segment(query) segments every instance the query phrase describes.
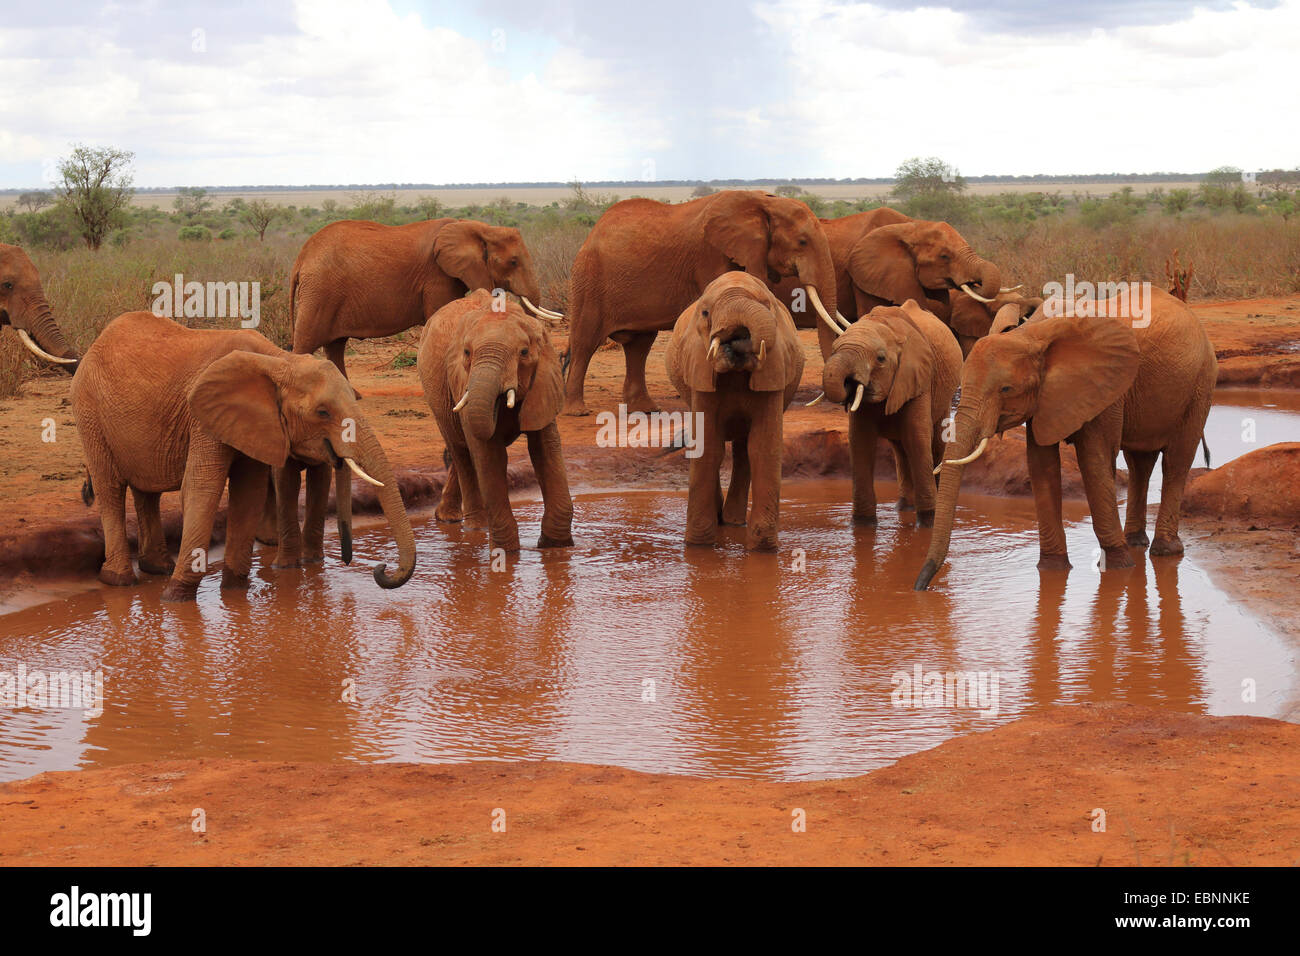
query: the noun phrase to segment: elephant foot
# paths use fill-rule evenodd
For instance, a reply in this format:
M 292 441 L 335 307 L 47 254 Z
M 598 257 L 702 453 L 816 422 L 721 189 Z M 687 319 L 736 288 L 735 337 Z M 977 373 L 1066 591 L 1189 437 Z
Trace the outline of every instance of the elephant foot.
M 1126 544 L 1131 547 L 1141 548 L 1145 548 L 1149 545 L 1150 541 L 1146 532 L 1144 530 L 1140 531 L 1126 533 Z
M 275 522 L 263 522 L 255 534 L 255 541 L 271 546 L 277 546 L 279 542 L 278 528 Z
M 272 569 L 290 569 L 299 567 L 299 559 L 297 555 L 280 551 L 276 556 L 271 565 Z
M 1130 568 L 1135 567 L 1135 562 L 1127 546 L 1122 546 L 1104 549 L 1105 561 L 1102 569 L 1107 570 Z
M 689 547 L 713 547 L 716 543 L 716 530 L 696 532 L 688 532 L 685 537 L 685 544 Z
M 1151 545 L 1149 553 L 1153 556 L 1178 556 L 1184 554 L 1184 546 L 1178 536 L 1164 537 L 1157 536 Z
M 551 536 L 544 534 L 538 538 L 537 547 L 540 549 L 574 547 L 574 542 L 571 535 L 557 536 Z
M 110 586 L 121 587 L 133 586 L 138 582 L 135 573 L 129 568 L 125 571 L 115 571 L 105 566 L 100 569 L 98 577 L 100 581 Z
M 139 559 L 139 571 L 152 575 L 169 576 L 175 571 L 175 562 L 170 559 L 170 557 L 165 556 L 160 560 L 153 560 L 142 555 Z
M 322 564 L 324 563 L 324 558 L 323 554 L 304 554 L 298 563 L 298 567 L 304 567 Z
M 918 510 L 917 515 L 917 525 L 924 528 L 933 528 L 935 511 L 932 509 L 928 510 Z
M 190 583 L 173 579 L 165 587 L 161 596 L 161 600 L 168 603 L 181 603 L 195 600 L 198 586 L 198 581 Z
M 900 512 L 912 510 L 915 510 L 915 504 L 909 496 L 904 495 L 900 496 L 896 504 L 896 510 Z
M 855 525 L 874 526 L 878 525 L 878 519 L 874 511 L 870 512 L 861 512 L 855 511 L 853 514 L 853 522 Z
M 629 413 L 638 412 L 649 414 L 659 412 L 659 408 L 647 395 L 629 398 L 625 397 L 624 402 Z
M 246 590 L 249 586 L 249 576 L 246 574 L 240 574 L 229 568 L 223 568 L 221 586 L 221 590 Z
M 764 533 L 765 534 L 752 535 L 747 543 L 747 550 L 758 552 L 775 552 L 779 550 L 778 545 L 778 537 L 774 532 Z
M 724 526 L 739 527 L 745 527 L 747 523 L 746 518 L 742 516 L 738 518 L 734 516 L 730 516 L 724 513 L 719 518 L 719 524 Z
M 1048 570 L 1052 571 L 1065 570 L 1069 570 L 1072 566 L 1066 554 L 1040 554 L 1040 558 L 1037 565 L 1037 570 Z
M 440 503 L 435 510 L 435 519 L 441 523 L 459 523 L 463 521 L 463 515 L 460 507 L 445 506 Z
M 562 413 L 567 416 L 585 416 L 590 414 L 584 402 L 579 400 L 568 402 L 567 401 Z

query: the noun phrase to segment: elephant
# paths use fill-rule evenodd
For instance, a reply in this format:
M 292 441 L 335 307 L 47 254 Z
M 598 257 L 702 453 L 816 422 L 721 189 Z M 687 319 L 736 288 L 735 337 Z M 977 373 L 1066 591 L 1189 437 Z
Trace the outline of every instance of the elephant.
M 0 243 L 0 327 L 12 324 L 20 340 L 31 352 L 44 361 L 59 366 L 71 375 L 75 373 L 80 358 L 56 323 L 44 293 L 37 269 L 22 249 L 16 246 Z
M 853 288 L 855 316 L 864 315 L 878 305 L 900 305 L 910 298 L 952 327 L 952 291 L 960 289 L 978 301 L 988 304 L 1004 291 L 1001 286 L 1001 273 L 996 265 L 978 256 L 952 226 L 943 222 L 915 220 L 878 227 L 865 234 L 853 246 L 847 259 L 849 278 Z
M 401 586 L 412 576 L 416 555 L 413 533 L 393 475 L 378 439 L 358 411 L 353 391 L 335 367 L 326 360 L 284 352 L 254 330 L 192 330 L 148 312 L 130 312 L 113 319 L 87 351 L 72 381 L 71 398 L 90 478 L 84 495 L 88 505 L 98 493 L 107 555 L 98 577 L 109 585 L 126 586 L 135 582 L 125 530 L 125 491 L 131 489 L 140 528 L 140 569 L 147 573 L 172 575 L 162 595 L 165 601 L 192 601 L 204 572 L 214 518 L 228 479 L 230 488 L 223 588 L 246 587 L 254 534 L 272 466 L 283 466 L 290 455 L 307 462 L 349 467 L 380 485 L 379 499 L 399 547 L 399 567 L 391 576 L 383 564 L 374 567 L 375 581 L 387 589 Z M 171 561 L 163 538 L 159 508 L 160 493 L 181 489 L 183 525 L 179 564 Z
M 441 308 L 427 321 L 418 355 L 418 371 L 425 396 L 452 461 L 437 513 L 440 520 L 456 520 L 462 516 L 468 527 L 480 524 L 486 511 L 492 546 L 511 553 L 519 551 L 519 531 L 510 506 L 507 478 L 507 448 L 524 433 L 544 504 L 538 548 L 571 547 L 572 504 L 556 417 L 560 411 L 564 387 L 559 354 L 551 342 L 547 326 L 515 304 L 478 290 Z
M 665 358 L 668 376 L 681 397 L 686 400 L 701 442 L 700 454 L 691 460 L 685 541 L 689 545 L 713 545 L 719 524 L 745 525 L 745 506 L 753 491 L 747 526 L 747 549 L 775 551 L 778 543 L 781 468 L 783 449 L 783 414 L 798 388 L 804 365 L 804 353 L 789 311 L 763 282 L 746 272 L 727 272 L 710 282 L 699 299 L 681 313 L 674 326 Z M 725 503 L 721 492 L 720 471 L 727 441 L 731 442 L 732 472 Z
M 961 348 L 963 357 L 968 356 L 975 342 L 982 337 L 1001 331 L 1007 322 L 1017 323 L 1023 321 L 1034 313 L 1045 301 L 1042 297 L 1024 295 L 1012 288 L 1000 290 L 990 303 L 981 302 L 958 289 L 950 293 L 951 314 L 948 323 Z
M 565 414 L 585 415 L 584 382 L 592 355 L 607 337 L 623 344 L 626 368 L 622 399 L 631 411 L 655 410 L 645 384 L 645 362 L 658 332 L 672 328 L 676 316 L 695 302 L 714 278 L 737 269 L 773 286 L 787 276 L 797 277 L 811 304 L 824 323 L 833 324 L 837 306 L 836 279 L 826 235 L 807 205 L 795 200 L 750 190 L 728 190 L 675 205 L 646 199 L 632 199 L 614 204 L 601 216 L 578 252 L 572 271 L 569 353 Z
M 1049 299 L 1033 319 L 977 341 L 963 367 L 960 404 L 955 414 L 955 433 L 942 464 L 935 522 L 927 557 L 914 586 L 924 591 L 947 556 L 963 467 L 980 456 L 992 434 L 1027 423 L 1027 462 L 1036 505 L 1040 543 L 1039 569 L 1069 568 L 1061 510 L 1060 441 L 1074 445 L 1095 530 L 1108 569 L 1133 566 L 1128 547 L 1145 547 L 1147 485 L 1158 455 L 1164 455 L 1161 502 L 1150 552 L 1153 556 L 1179 555 L 1184 549 L 1178 534 L 1182 494 L 1209 411 L 1218 371 L 1214 349 L 1198 318 L 1179 299 L 1154 288 L 1140 316 L 1125 317 L 1124 298 L 1103 301 L 1081 315 L 1060 307 L 1061 299 Z M 1115 462 L 1122 449 L 1129 471 L 1126 521 L 1120 526 L 1115 489 Z
M 854 323 L 837 338 L 823 368 L 823 388 L 830 401 L 844 405 L 850 416 L 849 439 L 853 481 L 853 521 L 870 525 L 876 523 L 875 460 L 878 437 L 884 437 L 893 448 L 898 470 L 900 511 L 915 505 L 920 525 L 931 526 L 937 497 L 932 465 L 944 448 L 944 423 L 961 376 L 962 354 L 948 327 L 909 298 L 901 307 L 878 306 Z
M 399 226 L 348 220 L 329 224 L 310 237 L 300 251 L 292 269 L 290 301 L 293 351 L 307 355 L 324 346 L 326 355 L 346 377 L 344 357 L 347 338 L 385 337 L 425 323 L 437 310 L 473 289 L 500 289 L 517 294 L 528 309 L 552 321 L 564 317 L 540 306 L 540 286 L 528 251 L 518 230 L 475 221 L 443 218 Z M 275 563 L 289 566 L 299 560 L 295 550 L 298 540 L 296 503 L 302 465 L 291 462 L 288 473 L 276 472 L 276 500 L 291 494 L 294 503 L 291 526 L 283 506 L 276 517 L 268 510 L 258 537 L 270 543 L 289 533 L 290 543 Z M 320 467 L 307 475 L 307 503 L 302 536 L 307 543 L 306 560 L 318 560 L 328 489 L 328 474 Z M 335 486 L 339 513 L 350 512 L 351 481 Z M 346 561 L 348 543 L 341 533 Z

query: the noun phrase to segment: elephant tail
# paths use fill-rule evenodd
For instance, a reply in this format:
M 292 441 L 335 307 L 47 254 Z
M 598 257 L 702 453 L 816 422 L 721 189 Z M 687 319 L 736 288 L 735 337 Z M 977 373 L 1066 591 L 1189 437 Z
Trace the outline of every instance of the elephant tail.
M 291 285 L 289 307 L 290 341 L 292 342 L 296 324 L 296 295 L 300 280 L 300 273 L 295 264 L 291 279 Z
M 93 504 L 95 496 L 91 476 L 87 474 L 81 490 L 81 497 L 84 504 L 88 507 Z
M 1201 439 L 1201 445 L 1204 457 L 1205 465 L 1206 469 L 1212 467 L 1211 463 L 1210 452 L 1203 432 Z

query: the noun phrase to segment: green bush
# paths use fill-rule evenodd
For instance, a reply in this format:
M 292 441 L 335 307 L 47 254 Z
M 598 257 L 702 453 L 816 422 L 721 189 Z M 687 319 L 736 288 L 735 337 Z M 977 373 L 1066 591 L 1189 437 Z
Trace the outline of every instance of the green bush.
M 178 233 L 178 238 L 185 241 L 210 241 L 212 238 L 212 231 L 205 226 L 195 225 L 182 227 Z
M 218 238 L 222 240 L 232 240 L 238 238 L 238 232 L 232 228 L 226 228 L 221 231 Z

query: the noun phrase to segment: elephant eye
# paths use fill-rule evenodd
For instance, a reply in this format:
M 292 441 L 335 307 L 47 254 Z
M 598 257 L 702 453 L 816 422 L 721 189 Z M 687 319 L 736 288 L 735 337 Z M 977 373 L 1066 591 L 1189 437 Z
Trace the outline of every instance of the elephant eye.
M 13 283 L 9 281 L 4 281 L 3 286 L 4 290 L 9 291 L 13 289 Z
M 702 315 L 704 318 L 708 318 L 710 314 L 708 309 L 703 309 L 702 311 Z
M 317 416 L 322 419 L 330 419 L 330 414 L 328 408 L 324 407 L 319 407 L 316 412 Z
M 801 237 L 799 240 L 799 246 L 808 246 L 808 239 Z
M 1012 389 L 1010 385 L 1005 385 L 1001 387 L 1000 392 L 1005 394 L 1006 393 L 1010 393 Z
M 877 361 L 881 363 L 886 362 L 886 353 L 882 351 L 877 353 Z
M 526 357 L 530 354 L 529 352 L 529 348 L 525 347 L 522 348 L 520 353 L 521 357 Z
M 471 354 L 469 349 L 465 348 L 463 351 L 464 356 L 468 358 Z

